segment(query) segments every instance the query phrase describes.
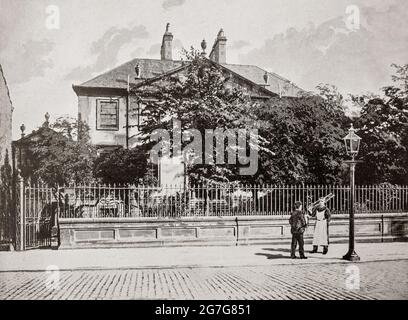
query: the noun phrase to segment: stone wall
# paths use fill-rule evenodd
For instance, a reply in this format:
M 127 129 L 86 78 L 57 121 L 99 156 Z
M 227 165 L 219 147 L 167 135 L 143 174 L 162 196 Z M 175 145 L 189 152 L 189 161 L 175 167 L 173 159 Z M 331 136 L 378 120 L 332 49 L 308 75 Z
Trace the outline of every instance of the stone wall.
M 0 64 L 0 166 L 3 165 L 5 156 L 8 151 L 9 159 L 11 165 L 11 152 L 12 130 L 12 104 L 6 80 L 4 76 L 3 71 Z
M 139 219 L 128 218 L 124 219 L 60 219 L 60 236 L 61 248 L 119 247 L 123 246 L 130 247 L 204 245 L 239 245 L 281 243 L 289 243 L 291 236 L 287 216 L 264 217 L 258 216 L 256 217 L 232 217 L 224 218 L 210 217 L 202 218 L 162 219 L 153 218 Z M 356 235 L 356 241 L 391 241 L 408 239 L 408 212 L 399 214 L 364 214 L 358 215 L 355 225 Z M 348 242 L 348 225 L 349 221 L 347 215 L 335 215 L 330 224 L 330 242 Z M 306 243 L 311 243 L 314 224 L 312 220 L 305 234 Z
M 90 130 L 89 132 L 92 143 L 96 145 L 111 145 L 126 146 L 126 131 L 125 127 L 126 123 L 126 101 L 125 97 L 117 96 L 78 96 L 78 110 L 80 117 L 80 119 L 88 124 Z M 119 115 L 119 123 L 118 130 L 98 130 L 96 125 L 97 111 L 97 100 L 109 100 L 118 101 Z

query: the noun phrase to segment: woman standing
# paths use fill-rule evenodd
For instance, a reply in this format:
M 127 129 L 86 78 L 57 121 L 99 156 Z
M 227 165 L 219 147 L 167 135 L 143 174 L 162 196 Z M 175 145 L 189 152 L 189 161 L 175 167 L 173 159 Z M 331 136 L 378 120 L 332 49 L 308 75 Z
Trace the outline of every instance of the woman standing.
M 313 251 L 310 253 L 317 253 L 318 249 L 318 246 L 323 246 L 323 254 L 327 254 L 328 250 L 329 240 L 329 236 L 328 227 L 331 215 L 330 210 L 326 207 L 324 199 L 321 199 L 317 206 L 308 209 L 311 217 L 316 217 L 316 222 L 314 231 L 313 242 Z

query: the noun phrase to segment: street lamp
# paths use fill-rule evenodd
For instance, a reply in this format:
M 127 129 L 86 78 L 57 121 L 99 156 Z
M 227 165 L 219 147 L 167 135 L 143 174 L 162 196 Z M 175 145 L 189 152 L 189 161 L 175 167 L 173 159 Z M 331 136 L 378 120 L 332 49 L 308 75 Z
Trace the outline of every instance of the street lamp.
M 350 261 L 358 261 L 361 259 L 357 254 L 354 249 L 354 212 L 355 190 L 355 167 L 357 163 L 362 161 L 355 160 L 355 156 L 358 154 L 360 145 L 361 138 L 356 134 L 352 123 L 347 136 L 343 138 L 346 148 L 347 153 L 352 157 L 352 161 L 346 161 L 350 166 L 350 207 L 349 211 L 350 215 L 349 220 L 349 249 L 346 255 L 343 256 L 343 259 Z

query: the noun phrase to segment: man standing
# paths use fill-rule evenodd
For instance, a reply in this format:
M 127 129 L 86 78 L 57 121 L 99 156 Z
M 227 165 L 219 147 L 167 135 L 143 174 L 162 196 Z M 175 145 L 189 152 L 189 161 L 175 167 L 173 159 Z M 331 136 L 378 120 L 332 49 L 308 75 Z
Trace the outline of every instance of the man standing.
M 292 239 L 291 248 L 291 259 L 296 259 L 297 258 L 295 254 L 297 243 L 299 243 L 299 254 L 301 259 L 307 259 L 304 254 L 304 245 L 303 234 L 307 225 L 306 220 L 304 214 L 302 210 L 302 203 L 299 201 L 295 201 L 295 211 L 291 215 L 289 222 L 291 226 Z
M 318 249 L 318 246 L 323 246 L 323 254 L 327 254 L 328 250 L 329 241 L 328 226 L 330 219 L 331 215 L 330 210 L 326 207 L 324 199 L 321 199 L 316 207 L 314 207 L 309 211 L 312 217 L 316 217 L 316 223 L 314 231 L 313 244 L 313 251 L 310 253 L 317 253 Z

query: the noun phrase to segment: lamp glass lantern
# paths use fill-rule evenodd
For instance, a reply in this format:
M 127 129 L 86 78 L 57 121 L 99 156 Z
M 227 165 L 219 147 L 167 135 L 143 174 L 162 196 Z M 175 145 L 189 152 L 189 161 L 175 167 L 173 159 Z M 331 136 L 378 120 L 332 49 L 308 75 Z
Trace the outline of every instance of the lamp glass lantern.
M 359 151 L 361 138 L 355 133 L 355 129 L 354 129 L 352 124 L 350 130 L 349 128 L 349 133 L 343 138 L 345 145 L 347 153 L 352 156 L 353 160 L 356 155 L 357 155 Z

